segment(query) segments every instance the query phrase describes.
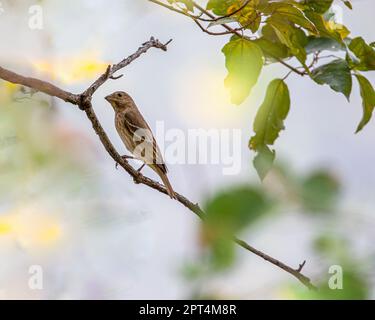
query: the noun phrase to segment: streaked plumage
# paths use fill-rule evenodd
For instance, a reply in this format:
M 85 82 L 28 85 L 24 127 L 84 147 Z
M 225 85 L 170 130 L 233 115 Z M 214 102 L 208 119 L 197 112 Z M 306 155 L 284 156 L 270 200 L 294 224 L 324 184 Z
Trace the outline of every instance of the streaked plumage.
M 115 113 L 115 126 L 124 144 L 134 157 L 142 161 L 155 171 L 161 178 L 171 198 L 175 198 L 175 194 L 167 176 L 167 168 L 155 139 L 150 128 L 131 97 L 126 92 L 118 91 L 104 98 L 113 106 Z

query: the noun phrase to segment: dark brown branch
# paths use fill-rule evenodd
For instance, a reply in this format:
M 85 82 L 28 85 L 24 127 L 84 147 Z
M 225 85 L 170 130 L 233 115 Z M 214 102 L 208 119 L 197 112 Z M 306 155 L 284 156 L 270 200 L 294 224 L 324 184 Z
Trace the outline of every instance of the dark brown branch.
M 305 260 L 300 264 L 299 263 L 299 267 L 295 270 L 300 273 L 305 265 L 306 264 L 306 260 Z
M 249 38 L 245 36 L 240 32 L 244 28 L 237 28 L 235 29 L 231 27 L 224 23 L 219 24 L 228 31 L 222 32 L 213 32 L 209 31 L 200 24 L 197 20 L 206 21 L 205 19 L 197 19 L 197 17 L 191 15 L 177 9 L 171 6 L 169 6 L 157 0 L 149 0 L 149 1 L 162 6 L 173 11 L 184 15 L 188 17 L 193 19 L 193 20 L 198 26 L 202 31 L 208 34 L 216 36 L 231 34 L 237 35 L 238 37 L 245 38 Z M 273 55 L 269 52 L 266 53 L 280 63 L 291 70 L 295 73 L 301 76 L 305 76 L 307 74 L 305 71 L 301 71 L 294 67 L 289 64 L 282 59 L 278 57 Z M 208 11 L 193 1 L 194 7 L 210 18 L 209 22 L 210 21 L 214 21 L 218 18 L 212 14 Z
M 86 115 L 104 147 L 113 160 L 117 163 L 133 178 L 135 183 L 145 185 L 164 194 L 168 195 L 166 188 L 159 183 L 143 175 L 133 168 L 115 149 L 99 121 L 92 107 L 92 96 L 98 88 L 114 75 L 114 73 L 128 65 L 152 47 L 167 51 L 167 43 L 163 44 L 152 38 L 142 45 L 136 52 L 120 62 L 112 66 L 108 66 L 107 70 L 86 90 L 82 94 L 78 95 L 65 91 L 47 82 L 38 79 L 25 77 L 0 67 L 0 78 L 9 82 L 25 86 L 58 98 L 76 105 L 85 112 Z M 274 258 L 256 249 L 248 244 L 244 241 L 237 238 L 232 239 L 241 247 L 253 253 L 294 276 L 303 284 L 310 289 L 315 289 L 309 278 L 300 273 L 300 269 L 294 269 Z M 176 192 L 176 200 L 203 220 L 205 216 L 204 212 L 199 205 L 192 202 L 182 195 Z
M 294 269 L 285 264 L 278 260 L 262 252 L 251 246 L 247 243 L 237 238 L 234 238 L 234 241 L 239 245 L 249 251 L 280 268 L 294 276 L 296 278 L 303 284 L 308 288 L 312 290 L 317 290 L 317 289 L 311 282 L 310 278 L 309 278 L 301 273 L 303 267 L 305 263 L 301 264 L 300 264 L 298 269 Z
M 113 77 L 116 72 L 125 67 L 135 60 L 144 53 L 145 53 L 151 48 L 158 48 L 164 51 L 168 50 L 167 49 L 167 45 L 173 40 L 169 40 L 166 44 L 162 44 L 159 40 L 152 38 L 143 44 L 135 53 L 124 59 L 120 62 L 112 66 L 108 66 L 106 72 L 101 75 L 83 94 L 86 97 L 91 97 L 98 88 L 103 84 L 110 78 Z
M 201 17 L 202 15 L 202 14 L 198 16 L 193 14 L 191 14 L 188 12 L 174 7 L 174 6 L 166 4 L 161 1 L 157 0 L 148 0 L 148 1 L 161 6 L 170 10 L 186 16 L 195 20 L 198 20 L 206 22 L 213 22 L 217 20 L 215 19 L 205 19 Z
M 214 18 L 215 19 L 211 19 L 212 22 L 215 22 L 221 20 L 219 19 L 223 19 L 231 17 L 235 15 L 241 11 L 249 4 L 251 0 L 247 0 L 244 4 L 237 9 L 230 13 L 226 15 Z
M 294 72 L 302 76 L 306 75 L 305 74 L 305 72 L 300 71 L 296 68 L 290 65 L 278 57 L 277 57 L 273 55 L 269 52 L 266 53 L 269 54 L 269 55 L 280 63 Z M 221 24 L 225 29 L 236 35 L 240 37 L 244 37 L 243 36 L 238 30 L 235 30 L 229 26 L 225 24 Z M 203 8 L 199 5 L 194 2 L 194 6 L 199 10 L 211 18 L 216 18 L 212 14 Z

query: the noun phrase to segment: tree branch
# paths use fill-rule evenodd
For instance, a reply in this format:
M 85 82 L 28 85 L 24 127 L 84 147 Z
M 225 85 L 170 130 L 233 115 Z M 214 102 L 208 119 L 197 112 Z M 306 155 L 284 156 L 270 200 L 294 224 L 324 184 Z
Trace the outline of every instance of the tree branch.
M 157 48 L 166 51 L 167 47 L 171 40 L 164 44 L 153 38 L 143 44 L 136 52 L 120 62 L 112 66 L 108 66 L 107 70 L 92 84 L 82 93 L 77 95 L 63 90 L 48 82 L 33 78 L 25 77 L 8 70 L 0 67 L 0 78 L 12 83 L 21 85 L 60 99 L 78 106 L 86 115 L 105 149 L 115 162 L 119 164 L 134 180 L 135 183 L 145 185 L 164 194 L 168 195 L 166 188 L 159 183 L 143 175 L 132 167 L 116 150 L 105 132 L 92 107 L 92 97 L 96 90 L 109 79 L 115 77 L 114 73 L 127 66 L 151 48 Z M 244 241 L 237 238 L 232 239 L 241 247 L 253 253 L 294 276 L 303 284 L 310 289 L 316 289 L 314 285 L 311 283 L 310 279 L 301 273 L 301 267 L 294 269 L 274 258 L 256 249 L 248 244 Z M 205 216 L 204 212 L 198 204 L 192 202 L 184 196 L 175 192 L 177 201 L 183 205 L 203 220 Z
M 77 104 L 79 100 L 79 96 L 63 90 L 50 83 L 35 78 L 27 77 L 22 76 L 16 73 L 3 68 L 0 65 L 0 77 L 4 80 L 16 84 L 22 85 L 36 90 L 44 93 L 50 96 L 56 97 L 73 104 Z
M 223 32 L 212 32 L 203 27 L 201 23 L 196 20 L 205 21 L 216 21 L 223 17 L 216 17 L 208 11 L 193 1 L 193 6 L 197 9 L 203 14 L 209 17 L 211 19 L 206 19 L 198 18 L 183 11 L 177 9 L 172 6 L 167 5 L 157 0 L 147 0 L 153 3 L 157 4 L 175 12 L 179 13 L 192 19 L 202 31 L 210 35 L 218 36 L 223 35 L 232 34 L 242 38 L 250 39 L 241 33 L 244 29 L 244 27 L 239 28 L 235 28 L 235 29 L 224 23 L 220 24 L 223 28 L 228 30 Z M 300 76 L 304 76 L 307 74 L 305 71 L 301 71 L 286 62 L 282 59 L 274 55 L 270 52 L 266 53 L 281 64 Z

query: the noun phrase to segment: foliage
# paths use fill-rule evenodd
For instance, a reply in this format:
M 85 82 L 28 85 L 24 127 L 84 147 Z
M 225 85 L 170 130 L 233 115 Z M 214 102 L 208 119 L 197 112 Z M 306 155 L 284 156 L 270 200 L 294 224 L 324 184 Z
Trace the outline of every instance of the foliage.
M 336 234 L 328 234 L 324 233 L 318 235 L 313 242 L 313 247 L 317 254 L 321 257 L 323 262 L 328 267 L 325 269 L 329 270 L 329 266 L 339 267 L 342 272 L 342 277 L 341 281 L 342 287 L 334 288 L 330 287 L 330 280 L 334 283 L 335 272 L 323 273 L 320 278 L 319 291 L 303 291 L 296 287 L 292 289 L 292 294 L 296 299 L 343 300 L 353 299 L 362 300 L 369 299 L 370 295 L 370 288 L 368 280 L 368 275 L 364 272 L 362 266 L 366 262 L 354 255 L 351 246 L 351 242 L 346 238 Z
M 241 231 L 264 216 L 269 211 L 272 206 L 272 202 L 263 190 L 254 186 L 240 186 L 229 190 L 223 191 L 217 194 L 206 203 L 205 208 L 206 216 L 203 224 L 202 235 L 204 242 L 210 248 L 209 252 L 210 260 L 215 269 L 221 269 L 230 266 L 234 260 L 234 256 L 235 244 L 232 240 L 233 235 Z
M 226 270 L 236 262 L 235 245 L 232 240 L 234 235 L 245 231 L 254 226 L 277 211 L 289 212 L 297 207 L 304 213 L 318 216 L 331 213 L 335 211 L 341 183 L 329 172 L 322 169 L 312 171 L 305 175 L 298 175 L 281 166 L 276 166 L 271 177 L 271 186 L 266 183 L 261 185 L 257 184 L 235 186 L 229 189 L 220 191 L 206 201 L 204 208 L 207 215 L 202 224 L 200 236 L 203 250 L 199 265 L 190 265 L 185 271 L 190 278 L 198 278 L 204 270 L 208 274 Z M 282 194 L 276 190 L 284 190 Z
M 342 93 L 349 101 L 352 90 L 352 77 L 356 78 L 359 84 L 361 96 L 363 100 L 363 116 L 357 128 L 357 132 L 361 131 L 370 120 L 375 106 L 374 90 L 371 84 L 361 72 L 367 72 L 375 69 L 375 50 L 373 44 L 369 44 L 361 37 L 349 38 L 350 32 L 346 26 L 336 22 L 332 6 L 335 0 L 208 0 L 204 9 L 191 0 L 168 0 L 169 4 L 182 9 L 182 13 L 194 19 L 196 23 L 210 22 L 205 30 L 200 24 L 202 30 L 215 35 L 234 34 L 222 50 L 225 56 L 228 73 L 225 83 L 230 91 L 232 102 L 238 105 L 244 102 L 259 77 L 263 64 L 280 63 L 298 75 L 307 76 L 320 85 L 327 85 L 336 92 Z M 273 163 L 275 158 L 275 151 L 270 149 L 277 139 L 289 109 L 289 96 L 287 84 L 274 79 L 269 85 L 264 103 L 259 109 L 254 125 L 255 136 L 251 138 L 249 146 L 257 153 L 253 163 L 259 175 L 263 180 Z M 320 59 L 322 51 L 335 51 L 339 56 L 328 56 L 331 60 L 322 64 Z M 352 5 L 350 0 L 342 0 L 341 2 L 351 11 Z M 214 27 L 223 26 L 228 31 L 214 33 Z M 279 89 L 283 91 L 282 98 L 278 97 Z
M 275 152 L 269 149 L 268 145 L 272 145 L 278 137 L 280 131 L 285 128 L 283 122 L 289 111 L 290 103 L 290 99 L 288 87 L 282 79 L 275 79 L 269 84 L 266 95 L 265 100 L 259 109 L 254 122 L 254 132 L 257 134 L 250 139 L 250 148 L 258 152 L 258 154 L 254 160 L 254 165 L 258 172 L 259 176 L 263 179 L 271 166 L 275 155 Z

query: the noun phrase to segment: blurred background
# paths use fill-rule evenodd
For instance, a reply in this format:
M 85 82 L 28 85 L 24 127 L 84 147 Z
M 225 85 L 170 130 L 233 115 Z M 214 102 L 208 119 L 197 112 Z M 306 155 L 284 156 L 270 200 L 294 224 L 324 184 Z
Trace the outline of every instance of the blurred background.
M 119 153 L 126 151 L 113 126 L 113 110 L 103 97 L 117 90 L 128 91 L 154 130 L 158 121 L 164 121 L 165 129 L 241 129 L 241 153 L 234 155 L 242 166 L 237 175 L 223 175 L 223 164 L 169 164 L 169 177 L 175 189 L 220 218 L 210 226 L 218 229 L 229 225 L 237 234 L 257 248 L 296 268 L 303 260 L 307 261 L 303 272 L 322 288 L 318 293 L 309 291 L 288 274 L 241 248 L 236 248 L 224 239 L 212 239 L 212 229 L 202 225 L 194 215 L 178 203 L 144 186 L 138 185 L 122 170 L 116 170 L 115 165 L 98 140 L 84 114 L 74 106 L 0 80 L 0 299 L 181 299 L 192 298 L 259 299 L 349 298 L 370 299 L 375 297 L 374 202 L 375 179 L 373 141 L 375 126 L 372 121 L 360 134 L 353 134 L 363 112 L 358 87 L 355 83 L 350 103 L 341 95 L 333 93 L 329 88 L 292 75 L 287 80 L 291 94 L 292 103 L 286 126 L 276 144 L 278 163 L 262 185 L 252 165 L 253 154 L 247 146 L 255 113 L 262 101 L 268 81 L 286 74 L 284 67 L 273 65 L 265 68 L 257 85 L 245 103 L 239 107 L 230 104 L 229 95 L 224 86 L 226 71 L 221 50 L 229 37 L 211 37 L 203 33 L 188 19 L 145 1 L 121 0 L 38 1 L 18 0 L 0 0 L 0 65 L 16 72 L 45 79 L 75 93 L 81 92 L 111 63 L 116 63 L 133 52 L 152 36 L 164 41 L 174 38 L 167 53 L 153 49 L 126 68 L 122 79 L 107 82 L 94 96 L 94 109 Z M 343 21 L 355 36 L 362 36 L 372 43 L 375 3 L 371 0 L 353 0 L 353 12 L 343 8 Z M 328 289 L 330 267 L 340 265 L 343 271 L 343 290 Z M 43 29 L 29 28 L 30 5 L 41 5 L 43 12 Z M 33 266 L 40 266 L 43 274 L 43 288 L 30 288 Z M 157 178 L 149 169 L 144 169 L 146 175 Z M 374 83 L 374 74 L 366 75 Z

